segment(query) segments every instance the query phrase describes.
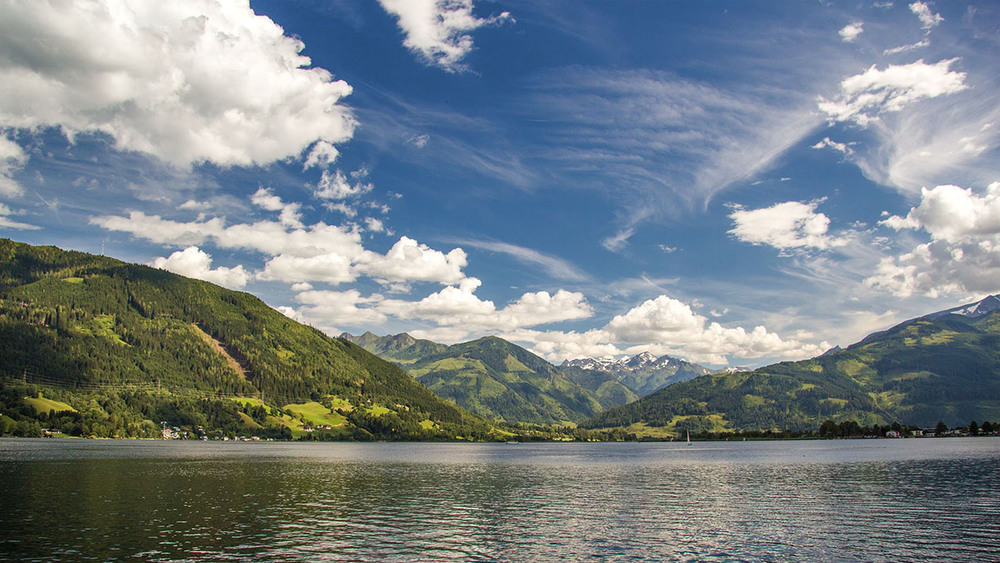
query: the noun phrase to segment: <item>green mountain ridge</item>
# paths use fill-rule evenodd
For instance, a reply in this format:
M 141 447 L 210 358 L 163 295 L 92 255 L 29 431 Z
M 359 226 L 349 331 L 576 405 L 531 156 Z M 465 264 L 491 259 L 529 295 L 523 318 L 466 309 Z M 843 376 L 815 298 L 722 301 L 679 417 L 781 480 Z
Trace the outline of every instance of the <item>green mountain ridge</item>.
M 76 433 L 110 437 L 149 437 L 159 435 L 161 421 L 223 435 L 248 434 L 277 437 L 314 436 L 355 439 L 442 439 L 460 436 L 484 439 L 498 435 L 495 426 L 440 398 L 396 366 L 347 341 L 326 336 L 275 311 L 254 296 L 155 269 L 103 257 L 0 239 L 0 431 L 25 434 L 28 421 L 42 422 Z
M 427 340 L 417 339 L 405 333 L 380 337 L 368 331 L 358 337 L 347 333 L 342 333 L 339 337 L 354 343 L 384 359 L 403 366 L 413 363 L 421 358 L 431 355 L 442 353 L 448 346 Z
M 382 336 L 367 332 L 359 336 L 343 333 L 340 337 L 354 342 L 382 358 L 401 366 L 437 393 L 486 418 L 532 424 L 559 424 L 574 423 L 603 410 L 630 403 L 673 382 L 684 381 L 713 371 L 702 366 L 666 356 L 660 358 L 647 354 L 620 361 L 600 360 L 573 360 L 554 365 L 521 347 L 494 336 L 448 347 L 426 340 L 418 340 L 406 333 Z M 511 369 L 484 348 L 501 348 L 528 369 Z M 595 411 L 592 401 L 585 400 L 588 395 L 597 401 L 601 410 Z M 484 363 L 483 358 L 492 359 Z
M 572 381 L 595 394 L 602 406 L 606 409 L 630 403 L 639 399 L 640 394 L 620 380 L 615 374 L 609 371 L 586 369 L 574 366 L 561 365 L 557 367 L 563 375 Z
M 689 431 L 815 430 L 824 421 L 932 426 L 939 420 L 950 426 L 1000 418 L 1000 302 L 996 299 L 921 317 L 871 335 L 855 344 L 806 361 L 780 363 L 750 371 L 708 374 L 668 386 L 641 399 L 611 371 L 554 365 L 518 346 L 494 336 L 449 346 L 401 335 L 330 338 L 275 311 L 254 296 L 155 269 L 103 257 L 0 239 L 0 435 L 39 435 L 44 427 L 68 434 L 103 437 L 160 437 L 161 422 L 207 436 L 257 435 L 261 437 L 347 439 L 506 439 L 513 436 L 587 439 L 599 436 L 616 439 L 632 434 L 666 437 Z M 512 423 L 579 426 L 560 430 L 505 426 Z M 586 429 L 611 429 L 599 435 Z M 366 347 L 399 364 L 375 356 Z
M 869 336 L 844 350 L 835 350 L 809 360 L 779 363 L 748 372 L 712 374 L 672 385 L 628 405 L 610 409 L 580 424 L 586 428 L 625 428 L 643 433 L 654 427 L 665 433 L 775 429 L 802 430 L 815 429 L 827 418 L 836 422 L 854 420 L 863 425 L 899 423 L 933 427 L 938 420 L 950 425 L 1000 418 L 1000 310 L 973 318 L 955 314 L 914 319 Z
M 399 363 L 415 378 L 437 394 L 485 418 L 509 422 L 550 425 L 570 425 L 596 414 L 609 406 L 622 403 L 602 404 L 600 394 L 586 388 L 566 376 L 561 369 L 517 345 L 496 337 L 486 337 L 473 341 L 447 346 L 424 340 L 417 340 L 405 334 L 380 337 L 367 333 L 358 337 L 347 334 L 341 336 L 364 346 L 384 359 Z M 410 349 L 399 345 L 407 342 L 412 342 Z

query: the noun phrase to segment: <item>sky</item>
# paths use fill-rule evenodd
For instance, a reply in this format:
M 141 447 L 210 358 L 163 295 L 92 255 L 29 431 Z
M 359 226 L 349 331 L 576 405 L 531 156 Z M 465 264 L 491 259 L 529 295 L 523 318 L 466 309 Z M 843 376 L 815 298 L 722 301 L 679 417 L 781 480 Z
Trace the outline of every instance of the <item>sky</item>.
M 0 0 L 0 237 L 121 258 L 249 292 L 285 314 L 329 333 L 409 334 L 447 344 L 498 335 L 557 363 L 574 358 L 664 353 L 707 365 L 752 367 L 815 356 L 911 318 L 1000 293 L 1000 4 L 995 2 L 797 1 L 174 0 L 168 3 L 120 0 Z

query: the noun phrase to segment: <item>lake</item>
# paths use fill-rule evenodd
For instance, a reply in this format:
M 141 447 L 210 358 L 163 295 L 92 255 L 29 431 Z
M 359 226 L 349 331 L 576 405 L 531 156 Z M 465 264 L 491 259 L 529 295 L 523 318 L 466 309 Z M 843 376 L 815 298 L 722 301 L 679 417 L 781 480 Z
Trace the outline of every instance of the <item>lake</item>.
M 747 442 L 476 444 L 424 443 L 264 443 L 2 439 L 0 443 L 0 561 L 790 561 L 1000 561 L 1000 438 L 949 438 L 939 439 Z

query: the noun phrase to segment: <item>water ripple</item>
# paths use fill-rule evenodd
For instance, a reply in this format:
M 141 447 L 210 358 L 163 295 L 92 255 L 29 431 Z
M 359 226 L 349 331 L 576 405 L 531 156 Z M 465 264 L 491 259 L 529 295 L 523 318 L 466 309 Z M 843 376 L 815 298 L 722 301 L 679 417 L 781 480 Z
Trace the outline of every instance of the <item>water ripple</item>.
M 0 561 L 465 561 L 905 561 L 1000 561 L 1000 501 L 1000 440 L 948 440 L 699 444 L 689 448 L 666 444 L 469 445 L 443 444 L 314 444 L 229 446 L 211 450 L 201 445 L 94 443 L 74 444 L 71 453 L 54 451 L 50 443 L 0 441 L 0 476 L 3 480 Z

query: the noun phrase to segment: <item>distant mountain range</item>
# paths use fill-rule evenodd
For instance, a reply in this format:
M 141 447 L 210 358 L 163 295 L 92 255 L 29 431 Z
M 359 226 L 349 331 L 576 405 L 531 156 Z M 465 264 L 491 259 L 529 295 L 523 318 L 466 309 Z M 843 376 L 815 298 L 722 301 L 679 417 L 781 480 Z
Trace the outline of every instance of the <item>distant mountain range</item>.
M 640 396 L 647 395 L 671 384 L 690 380 L 696 377 L 713 373 L 711 369 L 666 355 L 659 358 L 647 351 L 632 357 L 623 359 L 580 359 L 564 361 L 563 367 L 576 367 L 588 370 L 609 372 L 614 375 L 617 380 Z
M 490 337 L 451 346 L 416 339 L 406 333 L 379 337 L 368 332 L 357 337 L 345 332 L 341 337 L 403 367 L 419 381 L 436 393 L 484 417 L 512 422 L 543 424 L 564 424 L 577 422 L 612 407 L 625 404 L 672 383 L 711 373 L 708 368 L 666 356 L 659 358 L 647 353 L 621 360 L 605 359 L 574 360 L 555 366 L 521 347 L 496 337 Z
M 784 362 L 747 372 L 711 374 L 669 386 L 638 401 L 608 410 L 580 424 L 587 428 L 623 427 L 642 434 L 656 428 L 669 433 L 711 431 L 774 429 L 811 430 L 827 419 L 835 421 L 855 420 L 864 425 L 898 422 L 931 427 L 941 420 L 950 426 L 1000 418 L 1000 299 L 992 295 L 981 301 L 917 318 L 869 336 L 844 350 L 834 349 L 817 358 L 796 362 Z
M 779 363 L 754 370 L 713 371 L 675 358 L 643 354 L 627 359 L 575 360 L 556 366 L 510 342 L 494 337 L 448 346 L 402 334 L 382 337 L 369 333 L 332 338 L 283 316 L 253 296 L 158 270 L 103 257 L 0 239 L 0 434 L 39 435 L 43 426 L 67 433 L 103 437 L 155 437 L 163 426 L 175 425 L 205 433 L 355 439 L 504 439 L 510 428 L 485 419 L 610 430 L 615 435 L 671 436 L 684 431 L 813 430 L 826 419 L 884 425 L 894 421 L 931 427 L 939 420 L 950 426 L 1000 419 L 1000 299 L 996 296 L 913 319 L 872 335 L 845 349 L 835 348 L 811 360 Z M 521 429 L 514 432 L 584 437 L 584 431 Z
M 354 343 L 377 355 L 382 358 L 400 365 L 409 365 L 422 358 L 443 353 L 449 346 L 426 340 L 418 340 L 406 333 L 379 337 L 369 331 L 359 336 L 354 336 L 349 333 L 342 333 L 339 337 Z
M 512 422 L 543 424 L 570 424 L 597 414 L 605 408 L 594 393 L 568 378 L 555 366 L 522 348 L 499 338 L 489 337 L 450 346 L 415 339 L 406 334 L 378 337 L 368 333 L 357 337 L 345 332 L 341 338 L 354 342 L 379 355 L 402 366 L 417 380 L 440 396 L 484 417 Z

